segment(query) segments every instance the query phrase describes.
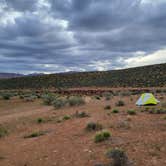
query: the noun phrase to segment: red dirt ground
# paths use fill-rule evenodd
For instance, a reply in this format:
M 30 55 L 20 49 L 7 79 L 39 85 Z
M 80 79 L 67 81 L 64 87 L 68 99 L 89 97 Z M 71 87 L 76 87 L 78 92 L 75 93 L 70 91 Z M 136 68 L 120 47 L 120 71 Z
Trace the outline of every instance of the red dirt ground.
M 6 137 L 0 138 L 0 166 L 78 166 L 93 166 L 98 163 L 107 163 L 109 162 L 105 155 L 106 151 L 110 148 L 119 147 L 125 150 L 130 160 L 132 160 L 135 166 L 166 166 L 166 120 L 163 119 L 166 115 L 160 114 L 150 114 L 146 112 L 140 112 L 141 108 L 136 107 L 135 103 L 139 96 L 132 96 L 132 102 L 131 100 L 131 96 L 122 97 L 126 105 L 122 107 L 116 107 L 115 103 L 121 98 L 117 96 L 107 102 L 103 97 L 102 100 L 93 99 L 90 97 L 86 97 L 86 104 L 78 107 L 66 107 L 59 110 L 55 110 L 50 106 L 44 106 L 40 100 L 33 102 L 25 102 L 18 99 L 12 99 L 8 101 L 0 100 L 0 123 L 8 128 L 9 133 Z M 99 143 L 94 143 L 95 132 L 89 132 L 85 130 L 86 124 L 91 121 L 99 122 L 108 130 L 112 133 L 112 137 L 107 141 Z M 56 120 L 61 117 L 74 114 L 77 111 L 84 111 L 89 113 L 90 117 L 80 118 L 73 117 L 70 119 L 57 124 Z M 39 137 L 26 139 L 23 137 L 26 135 L 36 131 L 48 131 L 45 135 Z M 107 114 L 112 110 L 104 110 L 104 107 L 109 104 L 112 108 L 117 108 L 120 112 L 117 114 Z M 40 117 L 45 118 L 50 118 L 53 120 L 40 124 L 35 121 Z M 137 109 L 137 114 L 132 116 L 125 112 L 129 109 Z M 160 98 L 161 103 L 165 102 L 166 96 L 161 100 Z

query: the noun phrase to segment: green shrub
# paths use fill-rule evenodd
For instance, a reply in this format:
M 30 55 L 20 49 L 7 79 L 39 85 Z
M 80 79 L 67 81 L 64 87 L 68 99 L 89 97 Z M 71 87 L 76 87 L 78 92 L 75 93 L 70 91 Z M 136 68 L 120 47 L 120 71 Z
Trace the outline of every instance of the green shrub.
M 46 131 L 36 131 L 38 132 L 34 132 L 28 135 L 24 136 L 24 138 L 29 138 L 38 137 L 46 134 Z
M 1 125 L 0 126 L 0 138 L 6 136 L 8 133 L 7 129 L 5 127 Z
M 120 100 L 114 105 L 121 107 L 119 106 L 124 106 L 125 105 L 124 101 Z
M 43 102 L 45 105 L 51 105 L 54 100 L 55 100 L 55 96 L 51 94 L 46 94 L 42 96 Z
M 68 100 L 69 105 L 72 106 L 77 106 L 85 104 L 85 102 L 82 97 L 76 96 L 72 96 L 74 97 L 70 97 Z
M 100 96 L 95 96 L 95 99 L 100 100 L 101 99 Z
M 114 149 L 109 149 L 106 154 L 106 156 L 110 159 L 112 159 L 113 163 L 112 162 L 112 166 L 129 166 L 128 158 L 126 154 L 122 149 L 116 148 Z
M 130 115 L 135 115 L 136 113 L 136 111 L 134 110 L 127 110 L 127 113 Z
M 37 121 L 37 123 L 43 123 L 44 121 L 44 119 L 42 118 L 38 118 Z
M 107 105 L 103 108 L 106 110 L 112 109 L 111 108 L 111 106 L 109 105 Z
M 2 94 L 2 98 L 5 100 L 10 100 L 11 95 L 9 94 Z
M 149 113 L 154 114 L 166 114 L 166 109 L 161 109 L 163 108 L 158 109 L 152 108 L 154 109 L 150 109 L 149 112 Z
M 106 131 L 102 131 L 97 133 L 96 132 L 95 138 L 96 139 L 94 139 L 96 143 L 104 141 L 109 139 L 111 136 L 110 132 Z
M 94 131 L 101 130 L 103 127 L 101 124 L 93 122 L 89 122 L 86 126 L 86 130 L 89 131 Z
M 64 107 L 66 104 L 66 100 L 58 98 L 59 99 L 54 99 L 52 103 L 55 109 L 58 109 Z
M 105 98 L 105 100 L 110 100 L 112 96 L 112 93 L 108 92 L 104 92 L 102 96 L 106 97 Z
M 112 113 L 119 113 L 119 110 L 115 109 L 114 110 L 113 108 Z
M 72 118 L 68 115 L 64 115 L 63 120 L 68 120 Z

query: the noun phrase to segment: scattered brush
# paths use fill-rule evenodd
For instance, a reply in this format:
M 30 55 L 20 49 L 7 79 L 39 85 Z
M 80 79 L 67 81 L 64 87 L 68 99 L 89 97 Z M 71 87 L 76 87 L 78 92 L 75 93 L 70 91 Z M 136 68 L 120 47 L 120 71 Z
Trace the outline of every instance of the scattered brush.
M 112 93 L 109 92 L 105 92 L 101 95 L 105 97 L 105 100 L 110 100 L 112 97 Z
M 74 97 L 70 97 L 68 100 L 69 106 L 77 106 L 85 104 L 85 102 L 83 98 L 79 96 L 72 96 Z
M 125 151 L 119 148 L 114 148 L 116 149 L 109 149 L 106 154 L 106 156 L 110 159 L 112 159 L 112 163 L 111 166 L 127 166 L 131 165 L 129 163 L 128 157 L 125 152 Z
M 127 110 L 127 113 L 130 115 L 136 115 L 136 111 L 134 110 Z
M 101 100 L 101 97 L 99 96 L 95 96 L 95 99 L 100 100 Z
M 44 123 L 46 121 L 42 118 L 38 118 L 37 121 L 37 123 L 41 124 L 39 123 Z
M 0 138 L 6 136 L 8 133 L 7 129 L 5 127 L 1 125 L 0 126 Z
M 48 132 L 44 131 L 36 131 L 38 132 L 34 132 L 28 135 L 24 136 L 24 138 L 32 138 L 42 136 L 46 134 Z
M 89 131 L 94 131 L 101 130 L 103 127 L 101 124 L 93 122 L 89 122 L 86 126 L 86 130 Z
M 10 100 L 11 96 L 12 95 L 5 93 L 7 94 L 2 94 L 2 99 L 6 100 Z
M 124 101 L 120 100 L 116 103 L 115 104 L 115 105 L 121 107 L 119 106 L 124 106 L 125 105 Z
M 111 137 L 111 133 L 108 131 L 103 131 L 96 133 L 96 134 L 94 139 L 95 143 L 101 142 L 107 140 Z
M 149 112 L 149 113 L 154 114 L 166 114 L 166 109 L 161 109 L 163 108 L 158 109 L 152 108 L 154 109 L 150 109 Z
M 67 120 L 71 119 L 71 116 L 67 115 L 64 115 L 63 118 L 63 120 Z
M 76 111 L 74 115 L 74 116 L 78 118 L 82 118 L 89 117 L 89 114 L 83 111 L 81 112 Z
M 114 109 L 113 108 L 112 113 L 119 113 L 119 110 L 118 109 Z
M 52 94 L 48 93 L 49 94 L 45 94 L 42 96 L 43 102 L 45 105 L 51 105 L 53 101 L 54 101 L 56 97 Z
M 103 108 L 106 110 L 110 110 L 111 108 L 111 106 L 110 105 L 107 105 Z
M 52 103 L 52 104 L 56 110 L 57 109 L 64 107 L 66 104 L 66 100 L 59 98 L 55 99 L 54 99 Z

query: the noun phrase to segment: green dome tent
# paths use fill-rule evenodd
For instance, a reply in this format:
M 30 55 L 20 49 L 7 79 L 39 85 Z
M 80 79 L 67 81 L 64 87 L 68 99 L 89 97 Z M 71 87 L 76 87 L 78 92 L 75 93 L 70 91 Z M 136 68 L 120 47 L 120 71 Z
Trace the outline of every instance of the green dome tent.
M 136 105 L 140 106 L 143 105 L 152 105 L 150 104 L 155 105 L 159 103 L 159 102 L 153 95 L 152 93 L 146 93 L 142 94 L 140 98 L 137 100 Z

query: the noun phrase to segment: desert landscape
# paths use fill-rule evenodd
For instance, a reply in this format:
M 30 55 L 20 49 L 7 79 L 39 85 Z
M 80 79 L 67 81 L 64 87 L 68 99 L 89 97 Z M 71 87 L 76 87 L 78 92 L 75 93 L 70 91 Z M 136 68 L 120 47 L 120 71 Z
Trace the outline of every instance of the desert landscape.
M 46 166 L 50 165 L 61 166 L 82 166 L 86 165 L 91 166 L 106 165 L 110 165 L 113 159 L 108 158 L 107 154 L 110 149 L 114 150 L 116 149 L 123 150 L 127 156 L 130 165 L 141 166 L 139 165 L 154 166 L 162 166 L 166 165 L 166 160 L 165 156 L 166 150 L 166 104 L 166 88 L 148 88 L 160 102 L 157 106 L 136 106 L 135 104 L 140 96 L 139 89 L 135 88 L 96 88 L 95 94 L 88 95 L 82 94 L 72 94 L 73 90 L 68 89 L 70 94 L 66 95 L 53 92 L 17 91 L 1 91 L 0 110 L 0 165 L 7 166 L 34 166 L 39 165 Z M 105 132 L 110 133 L 109 138 L 103 139 L 96 141 L 96 135 L 100 132 Z M 82 88 L 81 92 L 86 90 L 90 92 L 90 88 Z M 81 88 L 78 89 L 80 93 Z
M 0 0 L 0 166 L 166 166 L 166 0 Z

